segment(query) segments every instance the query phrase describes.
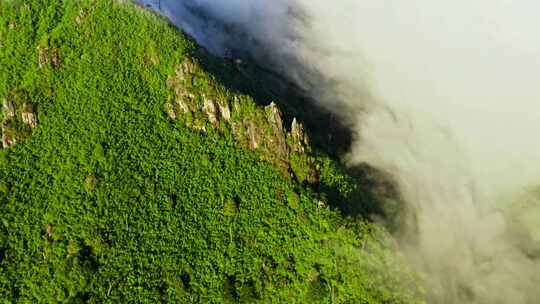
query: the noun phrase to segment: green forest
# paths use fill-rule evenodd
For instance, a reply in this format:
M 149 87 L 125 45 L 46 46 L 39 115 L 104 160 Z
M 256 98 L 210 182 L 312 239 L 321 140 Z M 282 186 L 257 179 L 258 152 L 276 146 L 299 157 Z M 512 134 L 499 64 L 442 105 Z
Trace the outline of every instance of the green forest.
M 396 250 L 386 228 L 369 219 L 382 207 L 369 188 L 346 169 L 334 154 L 321 147 L 320 134 L 299 116 L 295 120 L 294 103 L 276 97 L 238 70 L 234 63 L 210 55 L 192 39 L 164 19 L 128 1 L 92 0 L 42 0 L 8 1 L 0 1 L 0 87 L 2 147 L 0 151 L 0 303 L 424 303 L 420 276 L 408 268 Z

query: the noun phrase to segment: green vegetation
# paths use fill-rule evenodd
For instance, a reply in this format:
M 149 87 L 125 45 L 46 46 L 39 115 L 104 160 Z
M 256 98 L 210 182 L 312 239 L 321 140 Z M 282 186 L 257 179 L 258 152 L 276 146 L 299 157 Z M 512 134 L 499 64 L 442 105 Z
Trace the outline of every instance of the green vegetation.
M 357 204 L 370 211 L 369 195 L 330 158 L 307 152 L 295 152 L 283 145 L 279 162 L 269 158 L 271 137 L 282 131 L 270 128 L 262 114 L 272 110 L 259 108 L 256 101 L 268 98 L 229 63 L 213 57 L 164 20 L 132 4 L 109 1 L 32 0 L 0 2 L 0 99 L 3 103 L 2 133 L 9 148 L 0 151 L 0 303 L 383 303 L 420 303 L 420 291 L 414 286 L 416 278 L 388 248 L 387 233 L 357 216 L 344 217 L 337 207 Z M 208 113 L 201 112 L 210 98 L 231 107 L 231 119 L 212 121 Z M 248 116 L 259 129 L 261 148 L 250 147 L 241 130 Z M 183 116 L 181 97 L 190 109 Z

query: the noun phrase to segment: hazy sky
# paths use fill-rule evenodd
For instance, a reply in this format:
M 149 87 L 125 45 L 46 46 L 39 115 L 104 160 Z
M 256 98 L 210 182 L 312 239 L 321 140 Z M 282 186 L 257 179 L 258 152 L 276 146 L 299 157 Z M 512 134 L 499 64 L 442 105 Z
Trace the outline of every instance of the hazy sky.
M 342 21 L 341 27 L 348 32 L 345 36 L 354 35 L 355 46 L 369 64 L 373 72 L 370 86 L 378 98 L 400 107 L 407 106 L 414 107 L 416 111 L 427 111 L 437 119 L 448 123 L 467 149 L 475 153 L 480 163 L 478 170 L 499 170 L 488 174 L 504 173 L 509 165 L 522 167 L 520 175 L 539 176 L 537 169 L 540 164 L 540 144 L 536 138 L 540 130 L 540 93 L 538 89 L 540 78 L 540 39 L 538 35 L 540 2 L 531 0 L 519 1 L 493 0 L 463 0 L 443 1 L 423 0 L 395 1 L 348 1 L 350 6 L 337 11 L 344 16 L 355 16 L 350 19 L 329 17 L 328 22 Z M 488 164 L 482 160 L 495 161 L 504 154 L 506 162 L 499 167 L 494 163 Z M 539 165 L 529 166 L 532 161 Z

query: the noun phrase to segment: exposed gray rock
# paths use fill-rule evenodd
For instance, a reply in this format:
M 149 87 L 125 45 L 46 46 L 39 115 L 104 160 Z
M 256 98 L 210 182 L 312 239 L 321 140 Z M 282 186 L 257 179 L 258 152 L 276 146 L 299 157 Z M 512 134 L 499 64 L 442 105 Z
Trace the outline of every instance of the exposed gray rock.
M 58 50 L 54 49 L 51 54 L 52 64 L 54 68 L 59 68 L 60 66 L 60 57 L 58 53 Z
M 233 100 L 234 100 L 233 104 L 233 108 L 236 113 L 240 112 L 240 105 L 239 98 L 235 96 Z
M 184 60 L 181 65 L 181 68 L 183 72 L 191 74 L 194 74 L 196 69 L 196 63 L 191 60 Z
M 32 105 L 28 103 L 24 103 L 22 109 L 21 115 L 22 121 L 23 123 L 32 129 L 36 128 L 37 124 L 37 117 L 34 111 L 34 109 Z
M 1 137 L 2 142 L 2 146 L 4 149 L 12 146 L 17 143 L 17 141 L 15 137 L 12 134 L 8 133 L 7 129 L 3 126 L 1 127 L 2 133 L 2 139 Z
M 215 101 L 210 99 L 205 99 L 204 101 L 202 110 L 208 118 L 210 122 L 214 126 L 218 124 L 219 115 L 218 108 Z
M 177 104 L 184 114 L 190 112 L 190 108 L 189 107 L 183 100 L 179 98 L 179 99 L 176 100 L 176 104 Z
M 51 63 L 54 68 L 59 68 L 60 66 L 60 57 L 56 48 L 52 48 L 39 45 L 35 48 L 38 52 L 38 65 L 41 69 Z
M 229 100 L 223 95 L 207 95 L 190 88 L 191 81 L 200 69 L 196 61 L 184 60 L 183 62 L 175 66 L 173 75 L 169 76 L 166 82 L 167 86 L 173 91 L 176 104 L 172 102 L 166 106 L 165 111 L 170 118 L 174 119 L 183 114 L 192 113 L 185 122 L 186 126 L 193 130 L 205 132 L 210 128 L 222 131 L 228 128 L 232 133 L 236 141 L 250 150 L 259 150 L 260 159 L 268 162 L 287 176 L 291 176 L 291 152 L 304 153 L 309 151 L 308 140 L 303 126 L 294 118 L 289 133 L 284 124 L 282 113 L 276 103 L 272 102 L 264 108 L 242 107 L 243 99 L 238 95 Z
M 13 103 L 10 99 L 6 98 L 4 98 L 2 104 L 3 114 L 4 120 L 8 119 L 15 116 L 15 108 Z
M 271 104 L 265 107 L 268 122 L 271 124 L 273 129 L 276 136 L 281 136 L 279 137 L 284 138 L 285 134 L 283 127 L 282 115 L 276 104 L 272 101 Z
M 30 135 L 31 134 L 30 130 L 36 128 L 38 123 L 37 116 L 33 105 L 27 102 L 22 104 L 17 104 L 9 97 L 2 99 L 2 110 L 3 118 L 1 122 L 1 137 L 2 147 L 5 148 L 11 147 L 21 139 Z M 12 119 L 17 116 L 20 116 L 20 120 Z
M 248 124 L 247 128 L 248 146 L 249 149 L 253 150 L 258 148 L 260 144 L 260 135 L 256 126 L 254 122 L 250 121 Z
M 296 152 L 304 153 L 309 143 L 302 124 L 298 123 L 298 122 L 295 117 L 291 125 L 291 131 L 289 135 L 290 135 L 291 139 L 290 145 L 292 150 Z
M 181 82 L 185 80 L 184 67 L 183 65 L 176 65 L 174 71 L 175 71 L 176 79 Z
M 281 160 L 287 159 L 289 154 L 289 149 L 287 143 L 286 132 L 283 124 L 282 113 L 274 102 L 265 107 L 266 117 L 267 120 L 270 125 L 272 133 L 270 136 L 264 137 L 267 142 L 268 150 L 275 154 L 275 156 Z
M 38 65 L 41 69 L 42 68 L 48 64 L 48 56 L 46 50 L 46 49 L 44 46 L 38 45 L 36 48 L 38 52 Z
M 221 119 L 222 117 L 225 121 L 229 121 L 231 118 L 231 112 L 229 106 L 227 102 L 220 102 L 218 103 Z
M 174 104 L 167 102 L 164 107 L 165 111 L 167 114 L 171 119 L 175 119 L 177 118 L 179 114 L 185 114 L 191 112 L 191 110 L 187 103 L 182 100 L 182 98 L 178 98 L 177 100 L 176 98 L 175 104 Z
M 183 84 L 179 84 L 174 87 L 174 91 L 177 96 L 181 98 L 194 99 L 195 97 L 196 96 L 181 85 Z

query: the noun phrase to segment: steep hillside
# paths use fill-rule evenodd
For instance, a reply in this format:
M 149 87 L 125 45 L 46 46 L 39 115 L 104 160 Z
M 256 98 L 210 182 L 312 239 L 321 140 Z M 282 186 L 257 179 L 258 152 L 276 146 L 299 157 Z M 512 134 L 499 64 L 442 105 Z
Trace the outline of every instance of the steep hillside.
M 169 23 L 130 3 L 107 1 L 28 0 L 0 2 L 0 99 L 2 103 L 0 167 L 0 303 L 111 303 L 416 303 L 421 302 L 415 278 L 386 247 L 392 245 L 382 228 L 361 219 L 361 214 L 377 210 L 377 202 L 331 158 L 314 151 L 300 121 L 286 119 L 267 92 L 246 78 L 233 64 L 211 56 Z M 342 211 L 358 210 L 345 218 Z

